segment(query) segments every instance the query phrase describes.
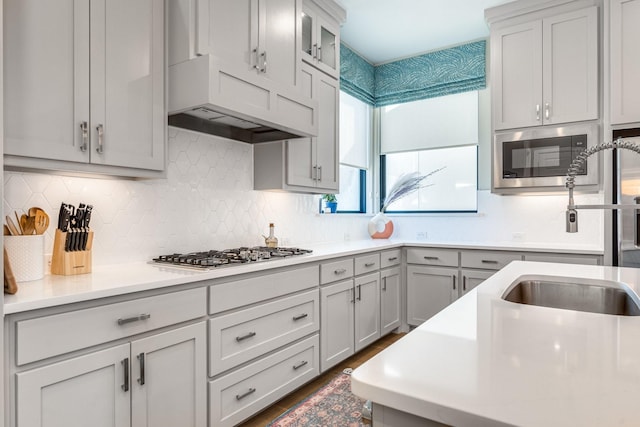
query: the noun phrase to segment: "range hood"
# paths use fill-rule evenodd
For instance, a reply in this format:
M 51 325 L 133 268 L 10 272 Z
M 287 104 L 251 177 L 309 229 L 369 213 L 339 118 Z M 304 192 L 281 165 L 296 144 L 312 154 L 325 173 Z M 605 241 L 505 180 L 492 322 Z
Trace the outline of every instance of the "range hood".
M 250 143 L 255 143 L 317 136 L 318 103 L 303 95 L 293 88 L 284 87 L 262 75 L 249 71 L 243 72 L 234 67 L 226 65 L 211 55 L 202 55 L 169 67 L 169 125 Z

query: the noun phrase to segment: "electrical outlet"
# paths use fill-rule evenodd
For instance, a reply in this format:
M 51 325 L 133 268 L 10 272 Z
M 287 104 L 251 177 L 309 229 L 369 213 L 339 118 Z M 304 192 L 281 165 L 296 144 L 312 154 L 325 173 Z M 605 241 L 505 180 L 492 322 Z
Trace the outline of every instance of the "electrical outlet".
M 525 233 L 523 232 L 513 232 L 512 235 L 512 240 L 520 242 L 525 240 Z
M 350 241 L 350 233 L 344 233 L 344 241 Z
M 427 233 L 426 231 L 424 232 L 417 232 L 416 235 L 416 240 L 421 241 L 426 241 L 427 239 Z

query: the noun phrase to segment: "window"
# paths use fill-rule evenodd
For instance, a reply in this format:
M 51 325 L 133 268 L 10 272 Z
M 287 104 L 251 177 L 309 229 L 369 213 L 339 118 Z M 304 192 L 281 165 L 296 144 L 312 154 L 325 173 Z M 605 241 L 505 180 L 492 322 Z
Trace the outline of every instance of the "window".
M 371 125 L 372 107 L 350 95 L 340 91 L 340 190 L 337 196 L 338 202 L 338 212 L 345 213 L 359 213 L 366 212 L 366 194 L 367 172 L 369 168 L 369 151 L 371 140 Z
M 427 187 L 395 202 L 387 208 L 387 212 L 477 212 L 477 160 L 478 124 L 478 94 L 474 91 L 394 105 L 381 108 L 380 117 L 381 135 L 380 180 L 381 206 L 387 192 L 402 174 L 415 171 L 426 174 L 440 168 L 445 168 L 425 180 Z

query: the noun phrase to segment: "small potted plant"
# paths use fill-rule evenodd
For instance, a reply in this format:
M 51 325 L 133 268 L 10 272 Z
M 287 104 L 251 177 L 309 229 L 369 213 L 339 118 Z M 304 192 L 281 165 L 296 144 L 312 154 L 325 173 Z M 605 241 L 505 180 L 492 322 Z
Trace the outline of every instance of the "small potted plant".
M 325 202 L 326 207 L 329 208 L 331 213 L 336 213 L 337 207 L 337 200 L 335 194 L 324 194 L 323 193 L 322 198 Z

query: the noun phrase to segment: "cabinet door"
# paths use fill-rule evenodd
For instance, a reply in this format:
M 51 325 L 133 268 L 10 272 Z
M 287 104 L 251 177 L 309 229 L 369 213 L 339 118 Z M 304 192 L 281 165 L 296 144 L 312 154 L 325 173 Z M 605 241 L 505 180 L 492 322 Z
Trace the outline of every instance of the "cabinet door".
M 81 124 L 89 122 L 89 5 L 88 1 L 68 0 L 45 2 L 37 0 L 5 0 L 4 8 L 4 154 L 11 155 L 80 162 L 89 162 L 89 151 L 83 148 Z
M 297 25 L 299 9 L 297 10 L 298 0 L 260 0 L 260 6 L 259 27 L 260 31 L 259 44 L 259 65 L 264 75 L 269 79 L 277 82 L 287 87 L 293 87 L 297 84 L 296 79 L 298 66 L 297 55 L 298 38 Z
M 258 0 L 209 0 L 209 13 L 210 19 L 207 23 L 209 31 L 208 46 L 206 51 L 214 55 L 217 59 L 226 63 L 235 65 L 234 69 L 244 75 L 249 74 L 255 76 L 257 72 L 259 49 L 258 33 L 259 19 Z
M 611 124 L 618 124 L 640 122 L 640 104 L 637 97 L 640 92 L 640 51 L 638 41 L 640 37 L 640 0 L 611 0 L 611 7 L 610 27 L 611 35 L 610 43 L 611 95 Z
M 354 280 L 356 297 L 355 300 L 355 351 L 358 351 L 379 339 L 381 335 L 380 328 L 380 274 L 377 272 L 358 277 Z
M 130 402 L 128 369 L 129 365 L 129 344 L 119 346 L 16 374 L 17 380 L 17 394 L 16 398 L 18 427 L 118 427 L 130 426 Z
M 132 342 L 131 346 L 132 362 L 132 426 L 137 427 L 204 427 L 207 421 L 206 392 L 206 324 L 202 322 Z
M 461 272 L 461 284 L 460 289 L 462 296 L 490 277 L 496 272 L 494 271 L 481 271 L 475 270 L 463 269 Z
M 300 138 L 292 141 L 287 141 L 286 146 L 286 184 L 292 186 L 315 187 L 317 170 L 316 165 L 316 138 Z M 315 100 L 317 96 L 316 71 L 311 67 L 304 63 L 301 68 L 300 89 L 302 94 L 310 98 Z
M 456 281 L 457 269 L 439 268 L 417 266 L 409 265 L 407 268 L 407 321 L 409 325 L 417 326 L 424 322 L 454 301 L 457 297 L 457 285 Z
M 542 124 L 542 107 L 541 103 L 542 89 L 542 21 L 535 21 L 498 30 L 491 33 L 491 62 L 493 82 L 493 100 L 494 126 L 495 130 L 539 125 Z
M 317 42 L 318 46 L 317 59 L 317 67 L 338 79 L 339 73 L 339 57 L 340 37 L 339 28 L 337 25 L 333 25 L 321 16 L 317 16 L 317 22 L 318 26 L 317 33 Z
M 335 192 L 339 190 L 339 161 L 338 157 L 339 153 L 339 129 L 338 125 L 339 121 L 339 82 L 333 78 L 322 73 L 316 71 L 315 76 L 316 90 L 314 91 L 315 99 L 319 101 L 318 128 L 318 135 L 316 139 L 317 173 L 318 187 L 330 192 Z
M 598 118 L 598 31 L 597 6 L 548 18 L 543 21 L 543 123 L 554 124 L 594 119 Z
M 400 316 L 401 309 L 400 305 L 401 289 L 401 272 L 399 267 L 382 270 L 380 274 L 381 298 L 380 304 L 381 306 L 381 335 L 385 335 L 401 325 Z
M 153 0 L 143 0 L 132 2 L 125 0 L 95 0 L 91 5 L 91 163 L 156 170 L 163 170 L 165 166 L 165 134 L 166 122 L 164 90 L 165 86 L 164 35 L 164 2 Z
M 320 288 L 321 329 L 320 368 L 324 371 L 350 356 L 354 353 L 354 304 L 355 298 L 354 293 L 353 280 L 348 280 Z

